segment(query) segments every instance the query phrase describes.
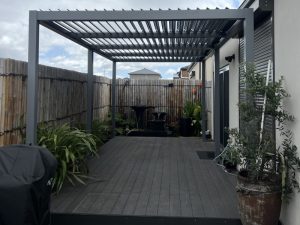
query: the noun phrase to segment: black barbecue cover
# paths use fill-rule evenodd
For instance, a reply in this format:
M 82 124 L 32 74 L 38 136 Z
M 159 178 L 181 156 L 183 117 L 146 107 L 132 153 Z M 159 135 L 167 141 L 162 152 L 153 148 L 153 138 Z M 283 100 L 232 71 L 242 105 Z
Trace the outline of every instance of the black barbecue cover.
M 55 157 L 46 149 L 38 146 L 18 145 L 10 145 L 12 146 L 1 147 L 0 150 L 0 225 L 45 225 L 50 223 L 50 206 L 51 182 L 54 176 L 57 164 Z

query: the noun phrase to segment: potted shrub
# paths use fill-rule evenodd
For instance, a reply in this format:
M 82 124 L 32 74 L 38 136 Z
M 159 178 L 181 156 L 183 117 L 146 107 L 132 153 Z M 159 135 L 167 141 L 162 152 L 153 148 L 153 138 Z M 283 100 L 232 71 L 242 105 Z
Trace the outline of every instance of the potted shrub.
M 277 225 L 279 220 L 281 205 L 282 200 L 287 200 L 289 195 L 295 188 L 299 190 L 299 185 L 295 177 L 296 170 L 299 169 L 300 161 L 297 155 L 297 148 L 293 143 L 293 137 L 292 132 L 287 129 L 287 124 L 294 119 L 288 114 L 282 106 L 282 100 L 290 96 L 282 87 L 282 78 L 278 81 L 271 83 L 267 87 L 265 77 L 255 72 L 254 66 L 246 65 L 245 80 L 246 87 L 243 94 L 247 99 L 239 104 L 240 116 L 240 130 L 234 129 L 229 131 L 230 134 L 225 156 L 233 156 L 226 159 L 239 165 L 240 169 L 239 172 L 237 189 L 240 214 L 243 225 Z M 275 120 L 280 136 L 281 143 L 276 145 L 273 132 L 268 132 L 261 126 L 263 111 L 265 114 L 265 118 L 272 118 Z M 260 96 L 265 96 L 266 100 L 264 108 L 257 100 Z
M 193 119 L 192 123 L 194 128 L 194 135 L 196 136 L 200 136 L 202 130 L 201 129 L 201 108 L 200 104 L 195 104 L 194 110 L 193 113 Z
M 184 106 L 183 111 L 183 116 L 184 117 L 180 118 L 180 132 L 181 136 L 191 136 L 199 132 L 200 134 L 201 126 L 200 128 L 201 121 L 200 123 L 201 115 L 201 109 L 200 104 L 194 103 L 190 101 L 187 101 Z

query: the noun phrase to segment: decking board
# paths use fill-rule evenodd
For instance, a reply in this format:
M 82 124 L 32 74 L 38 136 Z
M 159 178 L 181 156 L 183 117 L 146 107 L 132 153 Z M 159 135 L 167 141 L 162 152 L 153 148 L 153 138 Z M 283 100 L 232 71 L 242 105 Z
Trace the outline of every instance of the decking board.
M 101 147 L 98 158 L 91 159 L 89 163 L 90 176 L 96 179 L 88 181 L 86 186 L 80 185 L 74 187 L 66 186 L 58 196 L 53 196 L 51 212 L 62 213 L 83 213 L 103 215 L 125 215 L 148 216 L 188 217 L 207 218 L 239 218 L 235 189 L 235 177 L 226 173 L 211 160 L 200 160 L 195 151 L 213 151 L 213 142 L 202 142 L 200 138 L 142 137 L 116 137 Z

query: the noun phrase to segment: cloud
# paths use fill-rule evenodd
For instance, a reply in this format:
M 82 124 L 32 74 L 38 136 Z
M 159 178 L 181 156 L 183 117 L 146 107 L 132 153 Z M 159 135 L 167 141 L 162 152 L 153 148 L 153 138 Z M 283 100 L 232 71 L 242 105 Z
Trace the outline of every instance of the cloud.
M 177 73 L 177 70 L 171 68 L 169 69 L 164 73 L 167 75 L 173 75 Z
M 1 0 L 0 17 L 0 25 L 1 29 L 0 36 L 0 58 L 12 58 L 27 61 L 28 49 L 28 15 L 29 10 L 46 10 L 50 9 L 55 10 L 59 9 L 64 10 L 68 9 L 73 10 L 78 9 L 82 10 L 86 9 L 91 10 L 97 9 L 101 10 L 105 8 L 109 10 L 114 9 L 151 9 L 169 9 L 167 8 L 175 9 L 179 8 L 184 9 L 189 8 L 193 9 L 197 8 L 213 8 L 217 7 L 222 8 L 234 8 L 238 6 L 242 0 L 166 0 L 163 1 L 159 0 L 146 1 L 136 0 L 84 0 L 86 1 L 78 0 L 45 1 L 35 0 Z M 87 50 L 80 46 L 41 26 L 40 31 L 40 63 L 42 64 L 85 72 L 87 71 Z M 187 64 L 180 63 L 117 63 L 118 77 L 127 77 L 129 72 L 140 69 L 145 67 L 159 72 L 166 77 L 171 77 L 172 73 L 177 71 L 180 67 Z M 94 73 L 100 75 L 111 76 L 112 67 L 112 63 L 102 57 L 95 55 L 95 60 Z

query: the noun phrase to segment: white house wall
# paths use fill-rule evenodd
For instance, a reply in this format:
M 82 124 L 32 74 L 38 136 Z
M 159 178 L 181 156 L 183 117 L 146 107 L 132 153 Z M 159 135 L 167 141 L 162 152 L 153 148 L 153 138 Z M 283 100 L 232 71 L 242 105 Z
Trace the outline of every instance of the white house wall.
M 237 105 L 239 101 L 239 39 L 231 39 L 225 43 L 220 50 L 220 68 L 224 67 L 229 65 L 229 128 L 238 128 L 239 124 L 239 113 Z M 213 83 L 214 71 L 214 55 L 206 60 L 206 80 Z M 213 126 L 213 98 L 211 98 L 211 103 L 209 108 L 208 106 L 208 129 L 212 131 L 212 138 L 214 133 Z M 230 63 L 224 59 L 226 58 L 224 57 L 235 54 L 235 59 Z M 213 96 L 213 88 L 211 88 L 211 96 Z
M 153 74 L 149 75 L 143 75 L 145 74 L 141 75 L 135 74 L 132 75 L 131 73 L 130 78 L 130 79 L 139 80 L 159 80 L 161 78 L 160 75 L 151 75 Z
M 285 81 L 284 83 L 287 90 L 291 95 L 290 99 L 284 103 L 284 107 L 292 114 L 296 117 L 295 121 L 290 125 L 290 129 L 294 132 L 295 142 L 298 148 L 300 154 L 300 106 L 299 102 L 300 90 L 299 86 L 300 80 L 300 46 L 299 41 L 300 33 L 299 18 L 300 0 L 287 0 L 285 1 L 275 1 L 274 16 L 275 61 L 275 75 L 277 80 L 280 76 L 284 76 Z M 284 225 L 300 225 L 300 194 L 296 193 L 293 197 L 289 204 L 283 206 L 281 219 Z M 298 174 L 298 180 L 300 177 L 298 172 Z M 279 137 L 277 141 L 280 141 Z
M 206 81 L 210 83 L 211 84 L 211 88 L 209 90 L 210 94 L 209 95 L 210 97 L 207 96 L 206 100 L 207 102 L 206 107 L 207 105 L 207 129 L 211 131 L 212 137 L 213 138 L 213 99 L 213 92 L 214 94 L 213 87 L 213 83 L 214 65 L 214 56 L 212 56 L 205 61 Z M 211 102 L 208 102 L 209 101 Z
M 199 62 L 195 64 L 191 70 L 190 69 L 189 76 L 190 76 L 192 80 L 201 80 L 200 73 L 200 64 Z M 193 77 L 191 77 L 193 71 L 195 72 L 195 76 Z

